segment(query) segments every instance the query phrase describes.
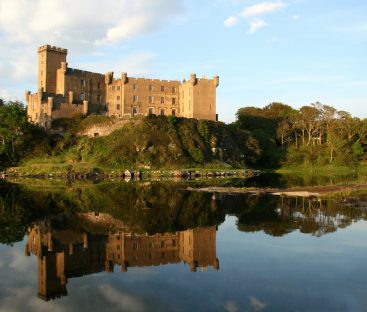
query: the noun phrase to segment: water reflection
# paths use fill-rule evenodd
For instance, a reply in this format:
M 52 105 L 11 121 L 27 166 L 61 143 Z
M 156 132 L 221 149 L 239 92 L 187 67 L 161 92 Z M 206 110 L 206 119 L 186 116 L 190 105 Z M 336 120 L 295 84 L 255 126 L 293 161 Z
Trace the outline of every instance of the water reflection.
M 357 205 L 352 207 L 344 202 L 314 198 L 276 196 L 261 194 L 259 195 L 218 196 L 218 206 L 224 208 L 228 214 L 234 215 L 238 218 L 237 226 L 240 231 L 249 232 L 263 231 L 268 234 L 274 236 L 282 236 L 292 232 L 298 230 L 302 233 L 315 235 L 319 237 L 325 234 L 334 232 L 340 228 L 344 228 L 359 220 L 367 220 L 367 216 L 366 209 Z
M 216 256 L 216 226 L 191 229 L 172 233 L 159 233 L 154 235 L 130 233 L 120 231 L 103 234 L 95 234 L 68 229 L 53 229 L 48 220 L 38 223 L 28 230 L 28 239 L 25 249 L 25 255 L 29 257 L 31 253 L 38 258 L 38 296 L 45 301 L 67 295 L 67 283 L 68 279 L 105 271 L 114 272 L 115 265 L 119 267 L 121 272 L 126 272 L 129 267 L 135 267 L 154 266 L 177 263 L 183 263 L 188 266 L 192 272 L 196 272 L 197 268 L 204 270 L 212 266 L 215 270 L 219 270 L 219 261 Z
M 229 282 L 228 289 L 239 289 L 248 285 L 237 286 L 251 276 L 248 286 L 252 291 L 255 284 L 274 273 L 269 270 L 269 264 L 266 260 L 278 255 L 276 250 L 267 251 L 272 244 L 281 245 L 293 254 L 295 250 L 287 239 L 293 231 L 312 238 L 312 247 L 325 241 L 313 237 L 320 237 L 348 227 L 360 220 L 367 220 L 366 209 L 357 205 L 350 206 L 348 202 L 296 197 L 292 198 L 260 194 L 225 195 L 187 191 L 186 183 L 146 183 L 105 182 L 98 183 L 46 186 L 0 183 L 0 243 L 8 245 L 22 240 L 26 234 L 25 254 L 38 262 L 38 296 L 45 301 L 67 295 L 67 285 L 73 294 L 77 288 L 67 281 L 74 278 L 82 285 L 93 273 L 118 271 L 134 273 L 139 270 L 129 269 L 153 266 L 160 274 L 159 288 L 170 275 L 186 281 L 189 289 L 193 281 L 203 286 L 201 290 L 208 296 L 208 289 L 216 288 L 216 297 L 222 294 L 224 285 Z M 230 234 L 219 231 L 227 216 L 234 216 L 236 221 L 231 224 Z M 264 240 L 263 249 L 247 243 L 256 236 Z M 109 275 L 97 274 L 108 284 L 119 272 Z M 176 280 L 163 291 L 168 294 L 171 286 L 180 284 L 181 280 Z M 204 274 L 191 274 L 190 271 L 211 269 Z M 289 260 L 284 256 L 285 265 L 284 272 L 288 272 Z M 233 284 L 228 277 L 228 272 L 232 272 L 231 278 L 239 280 Z M 127 279 L 118 279 L 117 283 L 128 283 Z M 267 286 L 263 285 L 258 291 L 260 295 Z M 259 235 L 245 235 L 256 231 Z M 279 285 L 269 284 L 275 290 Z M 214 285 L 220 277 L 222 282 Z M 292 284 L 286 291 L 294 289 Z M 167 264 L 181 264 L 175 267 Z M 323 256 L 329 260 L 330 254 Z M 179 268 L 186 268 L 182 273 Z M 239 301 L 243 294 L 238 294 Z M 323 255 L 317 254 L 313 259 Z

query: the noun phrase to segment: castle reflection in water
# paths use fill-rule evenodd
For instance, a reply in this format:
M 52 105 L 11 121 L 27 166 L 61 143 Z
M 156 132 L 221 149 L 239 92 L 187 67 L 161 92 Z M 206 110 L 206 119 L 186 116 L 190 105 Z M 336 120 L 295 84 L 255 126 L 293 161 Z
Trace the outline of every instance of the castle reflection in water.
M 169 233 L 151 235 L 145 234 L 126 233 L 121 231 L 104 234 L 92 234 L 85 232 L 79 232 L 71 229 L 55 230 L 45 222 L 41 222 L 28 230 L 28 241 L 25 248 L 25 253 L 28 257 L 32 253 L 38 257 L 38 296 L 44 300 L 48 300 L 67 295 L 66 285 L 69 278 L 78 277 L 103 271 L 113 272 L 115 264 L 120 267 L 121 272 L 126 272 L 129 267 L 155 266 L 182 262 L 190 267 L 190 270 L 194 272 L 199 268 L 205 269 L 211 265 L 217 271 L 219 267 L 219 262 L 216 256 L 216 226 L 198 228 Z

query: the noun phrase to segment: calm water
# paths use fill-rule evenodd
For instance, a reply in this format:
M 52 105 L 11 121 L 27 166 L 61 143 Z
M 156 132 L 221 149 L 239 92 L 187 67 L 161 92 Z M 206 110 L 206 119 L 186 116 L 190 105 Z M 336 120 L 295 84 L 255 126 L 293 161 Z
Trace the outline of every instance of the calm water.
M 267 195 L 244 195 L 228 196 L 185 191 L 187 184 L 181 183 L 142 182 L 138 183 L 113 182 L 60 184 L 47 181 L 34 181 L 25 185 L 0 183 L 0 311 L 367 311 L 367 210 L 362 206 L 357 207 L 339 202 L 297 198 L 283 198 Z M 235 183 L 257 184 L 256 180 Z M 266 184 L 263 176 L 258 183 Z

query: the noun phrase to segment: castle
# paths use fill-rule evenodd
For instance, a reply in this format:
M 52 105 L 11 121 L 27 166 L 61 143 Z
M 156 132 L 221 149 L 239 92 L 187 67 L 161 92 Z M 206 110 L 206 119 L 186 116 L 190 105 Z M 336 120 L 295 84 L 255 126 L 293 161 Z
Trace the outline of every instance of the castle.
M 216 255 L 216 226 L 204 227 L 175 232 L 150 235 L 146 234 L 126 233 L 122 231 L 103 234 L 94 234 L 67 229 L 53 229 L 47 223 L 43 221 L 28 230 L 28 241 L 25 247 L 25 255 L 29 257 L 31 253 L 38 257 L 38 296 L 45 301 L 67 295 L 66 285 L 69 278 L 78 277 L 104 271 L 113 272 L 115 266 L 119 266 L 122 273 L 126 272 L 129 267 L 141 267 L 183 263 L 188 265 L 191 271 L 196 272 L 198 267 L 205 271 L 209 267 L 213 267 L 214 271 L 219 269 L 219 261 Z
M 109 72 L 105 74 L 95 73 L 77 69 L 69 68 L 66 59 L 68 50 L 48 45 L 38 47 L 38 93 L 33 93 L 26 91 L 25 96 L 27 107 L 27 113 L 30 121 L 46 128 L 50 128 L 52 120 L 60 118 L 69 118 L 81 114 L 87 115 L 93 113 L 121 117 L 152 114 L 211 120 L 217 120 L 216 109 L 216 88 L 219 84 L 219 76 L 214 76 L 213 79 L 197 78 L 195 74 L 191 74 L 189 80 L 175 81 L 129 77 L 124 71 L 119 78 L 114 78 L 114 72 Z

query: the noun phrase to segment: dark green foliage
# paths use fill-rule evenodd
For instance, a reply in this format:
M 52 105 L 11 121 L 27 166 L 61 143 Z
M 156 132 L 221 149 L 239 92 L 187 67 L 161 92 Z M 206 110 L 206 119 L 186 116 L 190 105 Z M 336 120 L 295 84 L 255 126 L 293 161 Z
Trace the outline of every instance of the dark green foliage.
M 230 165 L 237 168 L 245 165 L 261 168 L 276 168 L 284 165 L 299 166 L 349 165 L 354 166 L 367 161 L 367 120 L 351 117 L 349 113 L 335 110 L 334 108 L 317 102 L 296 110 L 282 103 L 271 103 L 263 108 L 247 107 L 238 110 L 236 122 L 228 125 L 219 122 L 152 115 L 124 120 L 98 115 L 78 116 L 72 119 L 63 119 L 55 120 L 52 125 L 55 134 L 50 134 L 28 122 L 25 110 L 21 103 L 0 101 L 0 169 L 30 161 L 35 163 L 52 162 L 88 163 L 92 166 L 121 169 L 128 168 L 177 168 L 208 165 Z M 109 135 L 95 138 L 81 137 L 77 135 L 94 125 L 111 126 L 117 122 L 120 128 Z
M 96 163 L 97 165 L 115 168 L 126 168 L 130 167 L 137 168 L 143 167 L 158 168 L 177 168 L 199 164 L 209 163 L 213 161 L 236 162 L 240 159 L 239 153 L 233 141 L 227 137 L 227 133 L 222 124 L 207 121 L 205 137 L 198 131 L 203 128 L 198 126 L 198 121 L 194 120 L 174 117 L 156 116 L 152 115 L 128 125 L 114 132 L 108 136 L 91 139 L 80 139 L 74 144 L 74 148 L 79 149 L 81 153 L 82 160 Z M 226 149 L 226 153 L 221 157 L 213 155 L 209 141 L 214 135 L 216 143 L 220 148 Z M 209 131 L 210 127 L 214 130 Z
M 308 106 L 304 106 L 297 110 L 281 103 L 272 103 L 263 108 L 247 107 L 239 109 L 237 113 L 237 121 L 232 124 L 232 137 L 237 136 L 237 142 L 245 152 L 245 160 L 248 165 L 260 167 L 269 167 L 274 168 L 282 165 L 295 166 L 322 166 L 331 164 L 338 165 L 355 165 L 366 159 L 367 143 L 367 120 L 361 120 L 357 118 L 353 118 L 346 112 L 339 112 L 332 107 L 317 102 Z
M 40 128 L 28 122 L 26 112 L 21 103 L 17 102 L 1 102 L 4 104 L 0 106 L 0 168 L 17 164 L 22 159 L 28 159 L 46 154 L 50 151 L 49 139 L 47 134 Z
M 149 185 L 136 183 L 104 182 L 96 184 L 85 184 L 81 188 L 75 187 L 54 188 L 45 189 L 14 185 L 6 183 L 0 183 L 0 243 L 11 244 L 22 240 L 28 228 L 34 222 L 45 219 L 49 216 L 62 215 L 69 225 L 78 226 L 84 226 L 79 217 L 79 213 L 95 212 L 107 213 L 116 219 L 122 221 L 126 228 L 136 232 L 153 234 L 157 233 L 174 232 L 194 228 L 200 226 L 206 227 L 215 225 L 224 221 L 224 214 L 213 205 L 211 194 L 184 191 L 184 185 L 179 186 L 175 183 L 162 183 L 154 182 Z

